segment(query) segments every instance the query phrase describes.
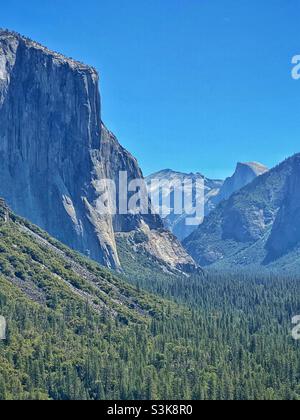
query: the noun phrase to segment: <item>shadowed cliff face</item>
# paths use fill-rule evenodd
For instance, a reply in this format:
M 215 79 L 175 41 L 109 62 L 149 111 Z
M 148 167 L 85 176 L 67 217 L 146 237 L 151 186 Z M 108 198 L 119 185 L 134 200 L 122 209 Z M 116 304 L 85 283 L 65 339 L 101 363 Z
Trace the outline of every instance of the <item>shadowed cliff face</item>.
M 1 70 L 0 147 L 1 164 L 0 169 L 1 193 L 13 210 L 46 230 L 52 235 L 74 248 L 89 255 L 104 264 L 114 266 L 118 263 L 112 232 L 111 221 L 103 218 L 95 223 L 90 207 L 96 199 L 96 193 L 92 185 L 92 179 L 99 175 L 94 173 L 95 150 L 99 149 L 101 136 L 100 113 L 100 100 L 98 90 L 98 77 L 95 71 L 85 66 L 50 52 L 46 49 L 32 42 L 11 34 L 2 34 L 0 38 L 1 58 Z
M 266 258 L 266 262 L 270 262 L 275 260 L 285 254 L 287 250 L 291 250 L 295 247 L 300 244 L 300 154 L 294 158 L 291 167 L 291 173 L 286 182 L 285 189 L 285 195 L 275 221 L 270 235 L 265 248 L 268 250 L 268 254 Z
M 138 229 L 143 221 L 152 229 L 161 228 L 162 224 L 158 217 L 150 216 L 144 219 L 140 216 L 103 216 L 97 210 L 97 200 L 100 194 L 97 190 L 97 181 L 108 178 L 116 179 L 119 170 L 126 170 L 130 180 L 142 175 L 135 159 L 121 147 L 115 138 L 101 123 L 100 97 L 98 87 L 98 75 L 94 69 L 51 51 L 32 41 L 13 33 L 0 31 L 0 194 L 15 212 L 35 223 L 61 241 L 107 266 L 116 268 L 120 265 L 115 241 L 114 230 L 123 231 Z

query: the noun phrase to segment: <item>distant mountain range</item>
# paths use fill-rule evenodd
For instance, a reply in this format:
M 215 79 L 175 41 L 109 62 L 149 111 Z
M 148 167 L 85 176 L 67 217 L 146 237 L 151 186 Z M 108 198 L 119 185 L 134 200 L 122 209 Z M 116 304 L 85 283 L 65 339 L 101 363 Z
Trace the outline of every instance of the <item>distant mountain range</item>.
M 160 205 L 163 201 L 162 193 L 167 200 L 171 203 L 171 213 L 164 218 L 165 225 L 175 235 L 181 240 L 187 238 L 197 227 L 186 225 L 186 219 L 191 216 L 184 213 L 180 215 L 175 214 L 174 210 L 174 189 L 178 188 L 182 187 L 184 181 L 189 180 L 194 183 L 199 179 L 204 180 L 204 205 L 205 217 L 212 212 L 221 201 L 229 198 L 232 194 L 251 182 L 258 176 L 268 171 L 264 165 L 254 162 L 248 163 L 238 163 L 235 171 L 233 175 L 225 180 L 214 180 L 207 178 L 200 173 L 183 173 L 174 171 L 169 169 L 160 171 L 149 176 L 146 179 L 147 184 L 150 195 L 157 193 L 158 184 L 151 183 L 155 180 L 159 181 L 159 186 L 163 188 L 163 193 L 161 192 Z M 189 201 L 195 205 L 195 192 L 191 189 L 187 196 L 191 197 Z M 175 188 L 170 190 L 164 188 L 170 184 Z
M 299 272 L 300 258 L 300 154 L 296 154 L 268 172 L 263 174 L 219 205 L 205 220 L 201 226 L 184 241 L 185 247 L 195 260 L 203 266 L 211 265 L 216 268 L 246 267 L 256 269 L 264 267 L 268 269 L 289 271 L 294 270 Z
M 161 191 L 160 202 L 160 207 L 164 200 L 169 201 L 171 208 L 170 214 L 163 219 L 166 227 L 171 230 L 171 232 L 181 240 L 185 238 L 194 231 L 195 227 L 186 225 L 187 214 L 184 212 L 180 215 L 174 214 L 174 190 L 177 188 L 181 188 L 185 180 L 190 180 L 194 182 L 199 179 L 204 180 L 205 196 L 205 214 L 208 214 L 215 206 L 213 199 L 218 195 L 223 182 L 220 180 L 211 180 L 198 173 L 191 173 L 189 174 L 177 172 L 167 169 L 148 176 L 146 179 L 147 186 L 150 194 L 154 194 L 157 193 L 157 186 L 152 184 L 152 180 L 158 180 L 161 187 L 163 187 L 163 191 Z M 187 194 L 191 203 L 195 204 L 195 192 L 190 188 Z M 174 189 L 170 190 L 166 187 L 171 184 L 174 188 Z

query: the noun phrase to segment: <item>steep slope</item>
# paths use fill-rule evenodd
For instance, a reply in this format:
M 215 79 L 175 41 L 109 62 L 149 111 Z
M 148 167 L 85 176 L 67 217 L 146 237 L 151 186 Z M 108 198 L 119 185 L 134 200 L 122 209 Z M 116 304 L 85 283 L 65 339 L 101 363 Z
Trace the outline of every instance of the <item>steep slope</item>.
M 217 205 L 220 201 L 228 199 L 233 193 L 238 191 L 245 186 L 253 181 L 256 177 L 261 175 L 267 172 L 269 170 L 265 166 L 259 163 L 253 162 L 247 163 L 238 163 L 235 172 L 232 177 L 227 178 L 221 188 L 219 193 L 217 197 Z
M 102 193 L 99 182 L 105 179 L 117 180 L 119 171 L 126 171 L 129 179 L 141 178 L 142 174 L 135 159 L 119 145 L 118 140 L 101 124 L 101 107 L 98 86 L 98 74 L 93 68 L 65 57 L 15 33 L 0 30 L 0 170 L 0 195 L 4 197 L 14 211 L 39 226 L 64 243 L 108 267 L 119 268 L 120 264 L 115 239 L 115 231 L 135 231 L 146 225 L 150 231 L 163 228 L 162 222 L 159 217 L 150 214 L 144 217 L 138 214 L 126 216 L 106 214 L 99 211 L 98 202 Z M 108 208 L 111 204 L 113 191 L 108 190 Z M 184 251 L 188 263 L 195 265 Z
M 220 267 L 241 266 L 262 267 L 276 269 L 299 269 L 300 259 L 300 219 L 299 202 L 300 180 L 299 176 L 300 170 L 300 154 L 297 154 L 273 169 L 257 178 L 250 184 L 219 205 L 215 211 L 210 214 L 202 225 L 184 243 L 187 249 L 196 260 L 204 265 L 216 264 Z
M 192 217 L 184 211 L 182 214 L 175 214 L 174 205 L 174 189 L 178 188 L 182 188 L 184 182 L 187 181 L 192 182 L 195 187 L 196 180 L 204 180 L 204 197 L 205 215 L 209 214 L 215 207 L 218 194 L 223 183 L 221 180 L 211 180 L 198 173 L 194 174 L 189 174 L 177 172 L 170 170 L 163 170 L 149 176 L 146 178 L 149 194 L 157 194 L 159 186 L 163 191 L 163 196 L 160 197 L 160 206 L 164 199 L 171 204 L 171 213 L 168 215 L 161 214 L 166 227 L 180 240 L 184 239 L 188 236 L 195 230 L 195 226 L 187 226 L 186 221 L 187 217 Z M 189 190 L 185 192 L 187 198 L 193 207 L 195 204 L 195 189 L 189 188 Z M 171 184 L 172 189 L 168 188 Z M 158 181 L 157 185 L 154 181 Z
M 110 272 L 61 244 L 39 228 L 12 213 L 1 198 L 0 203 L 0 273 L 25 294 L 30 299 L 39 304 L 51 307 L 56 298 L 58 299 L 64 295 L 85 303 L 87 302 L 96 313 L 106 312 L 114 318 L 124 321 L 140 321 L 147 316 L 149 307 L 144 306 L 142 294 L 139 295 L 135 290 Z M 138 302 L 138 294 L 142 301 Z

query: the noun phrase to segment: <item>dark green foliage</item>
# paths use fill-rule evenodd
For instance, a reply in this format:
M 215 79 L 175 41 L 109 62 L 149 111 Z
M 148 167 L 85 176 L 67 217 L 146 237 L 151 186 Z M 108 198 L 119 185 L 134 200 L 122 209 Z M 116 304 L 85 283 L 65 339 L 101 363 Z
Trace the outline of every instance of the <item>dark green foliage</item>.
M 171 274 L 164 275 L 154 262 L 140 255 L 129 264 L 130 253 L 126 254 L 132 287 L 120 276 L 111 273 L 61 245 L 36 228 L 28 224 L 31 234 L 23 232 L 20 218 L 0 225 L 0 314 L 6 317 L 8 325 L 7 340 L 0 343 L 0 399 L 52 399 L 56 400 L 145 399 L 300 399 L 300 345 L 291 338 L 291 317 L 300 312 L 300 282 L 295 278 L 284 279 L 232 276 L 222 277 L 212 274 L 207 277 L 181 278 Z M 33 231 L 48 241 L 42 243 L 38 236 L 32 236 Z M 172 299 L 164 301 L 158 294 Z M 152 294 L 143 292 L 146 287 Z
M 142 244 L 143 243 L 148 242 L 149 238 L 148 237 L 144 232 L 140 231 L 139 231 L 135 233 L 133 239 L 134 243 L 138 245 L 138 244 Z

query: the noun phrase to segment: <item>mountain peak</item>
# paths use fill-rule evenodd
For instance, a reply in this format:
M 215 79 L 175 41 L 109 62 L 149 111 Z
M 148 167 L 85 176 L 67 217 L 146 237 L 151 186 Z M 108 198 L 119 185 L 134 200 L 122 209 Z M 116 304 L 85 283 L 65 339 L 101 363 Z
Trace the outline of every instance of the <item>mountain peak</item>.
M 195 227 L 187 225 L 186 220 L 192 215 L 186 213 L 184 208 L 182 214 L 176 214 L 174 206 L 174 196 L 175 198 L 174 188 L 178 187 L 178 191 L 183 186 L 184 181 L 189 181 L 195 184 L 196 182 L 200 180 L 204 182 L 204 202 L 205 212 L 206 216 L 215 206 L 213 202 L 218 193 L 223 183 L 221 180 L 212 180 L 207 178 L 202 174 L 198 172 L 194 173 L 193 172 L 189 173 L 177 172 L 170 169 L 165 169 L 151 175 L 146 178 L 148 188 L 150 196 L 160 196 L 160 203 L 163 208 L 163 201 L 162 196 L 164 196 L 164 200 L 169 201 L 171 207 L 169 216 L 163 215 L 164 219 L 165 225 L 178 239 L 182 240 L 191 234 Z M 185 191 L 185 204 L 189 203 L 194 206 L 196 198 L 194 184 L 193 188 L 187 187 Z M 153 183 L 153 180 L 158 180 L 160 185 Z
M 248 169 L 252 170 L 255 174 L 257 176 L 261 175 L 269 170 L 268 169 L 265 165 L 264 165 L 258 162 L 238 162 L 236 169 L 236 173 L 237 172 L 242 169 Z
M 247 162 L 243 163 L 238 161 L 236 168 L 235 173 L 230 177 L 226 179 L 221 189 L 219 197 L 219 201 L 225 200 L 229 198 L 233 194 L 241 189 L 253 181 L 257 177 L 267 172 L 268 172 L 268 168 L 262 164 L 257 162 Z
M 175 177 L 179 179 L 182 179 L 186 177 L 192 178 L 190 177 L 197 178 L 204 178 L 204 175 L 198 172 L 194 173 L 195 172 L 188 173 L 172 170 L 174 169 L 164 169 L 160 171 L 159 171 L 148 176 L 147 179 L 151 180 L 156 178 L 159 179 L 165 178 L 166 179 Z

